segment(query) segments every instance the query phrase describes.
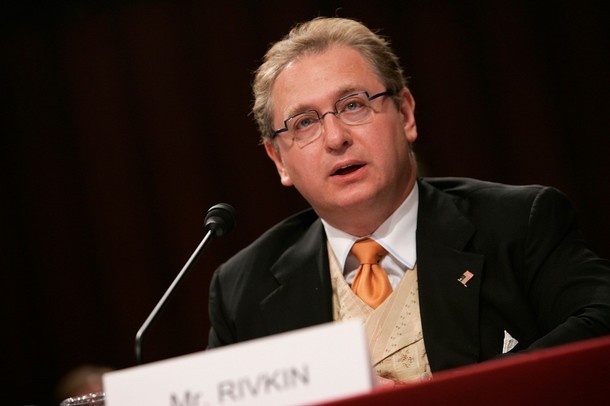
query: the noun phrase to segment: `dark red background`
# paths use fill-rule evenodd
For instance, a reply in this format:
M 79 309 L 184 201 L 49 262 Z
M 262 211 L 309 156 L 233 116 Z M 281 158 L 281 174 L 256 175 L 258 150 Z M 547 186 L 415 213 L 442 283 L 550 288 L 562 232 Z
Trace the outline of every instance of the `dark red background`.
M 204 212 L 217 201 L 233 204 L 240 215 L 236 232 L 212 243 L 175 298 L 150 330 L 143 346 L 145 360 L 151 361 L 205 349 L 207 338 L 207 287 L 214 268 L 277 221 L 307 205 L 294 191 L 282 187 L 273 167 L 258 143 L 258 134 L 249 114 L 251 74 L 270 43 L 285 34 L 293 24 L 322 14 L 354 17 L 389 36 L 408 73 L 416 101 L 419 136 L 416 147 L 424 174 L 467 176 L 508 183 L 553 185 L 564 191 L 579 209 L 584 234 L 598 253 L 609 257 L 608 136 L 610 51 L 608 17 L 599 1 L 491 1 L 469 2 L 437 1 L 163 1 L 87 1 L 66 2 L 11 1 L 2 6 L 1 73 L 2 114 L 1 231 L 3 404 L 53 404 L 53 389 L 60 376 L 77 365 L 92 363 L 122 368 L 134 365 L 133 342 L 135 333 L 203 236 Z

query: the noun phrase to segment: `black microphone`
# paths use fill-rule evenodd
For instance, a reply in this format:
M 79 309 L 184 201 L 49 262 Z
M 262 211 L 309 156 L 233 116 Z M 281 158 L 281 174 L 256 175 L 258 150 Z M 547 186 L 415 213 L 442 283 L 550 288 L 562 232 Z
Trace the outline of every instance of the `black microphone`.
M 236 216 L 235 209 L 227 203 L 219 203 L 210 208 L 205 217 L 205 229 L 207 232 L 202 240 L 182 269 L 155 307 L 138 331 L 135 340 L 135 352 L 137 365 L 142 365 L 142 357 L 141 348 L 143 336 L 160 311 L 175 291 L 177 287 L 183 279 L 199 256 L 203 249 L 213 238 L 222 236 L 228 234 L 235 228 L 236 222 Z
M 218 237 L 228 234 L 235 228 L 236 222 L 236 214 L 234 208 L 228 204 L 224 203 L 220 203 L 208 209 L 205 219 L 205 229 L 214 231 L 215 235 Z

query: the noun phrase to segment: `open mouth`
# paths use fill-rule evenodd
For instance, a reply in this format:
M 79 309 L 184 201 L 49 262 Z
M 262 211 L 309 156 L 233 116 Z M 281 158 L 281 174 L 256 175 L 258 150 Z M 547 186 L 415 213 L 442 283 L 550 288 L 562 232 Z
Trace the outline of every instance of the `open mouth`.
M 339 176 L 348 174 L 353 172 L 364 166 L 365 165 L 348 165 L 337 169 L 331 176 Z

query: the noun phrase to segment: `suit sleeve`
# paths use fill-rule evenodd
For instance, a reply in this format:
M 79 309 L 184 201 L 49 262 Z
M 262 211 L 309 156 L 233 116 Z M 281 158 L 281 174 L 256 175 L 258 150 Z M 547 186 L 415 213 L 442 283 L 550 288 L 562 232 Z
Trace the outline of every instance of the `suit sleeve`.
M 610 334 L 610 263 L 594 254 L 587 246 L 578 228 L 575 210 L 564 195 L 552 188 L 543 188 L 537 195 L 531 208 L 525 254 L 529 280 L 525 284 L 528 290 L 527 294 L 536 312 L 537 321 L 544 335 L 530 345 L 529 349 L 544 348 L 574 341 Z

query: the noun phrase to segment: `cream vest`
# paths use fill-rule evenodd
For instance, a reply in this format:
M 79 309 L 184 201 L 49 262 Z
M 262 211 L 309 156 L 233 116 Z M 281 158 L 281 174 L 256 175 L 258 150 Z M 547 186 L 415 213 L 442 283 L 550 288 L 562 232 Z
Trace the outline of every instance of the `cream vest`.
M 402 382 L 429 378 L 431 374 L 424 344 L 419 307 L 417 276 L 417 266 L 413 269 L 407 271 L 392 294 L 376 309 L 371 308 L 355 295 L 345 280 L 342 271 L 331 247 L 327 242 L 327 247 L 329 254 L 330 270 L 333 293 L 333 317 L 335 321 L 359 318 L 363 320 L 369 344 L 373 367 L 376 374 L 384 378 Z

